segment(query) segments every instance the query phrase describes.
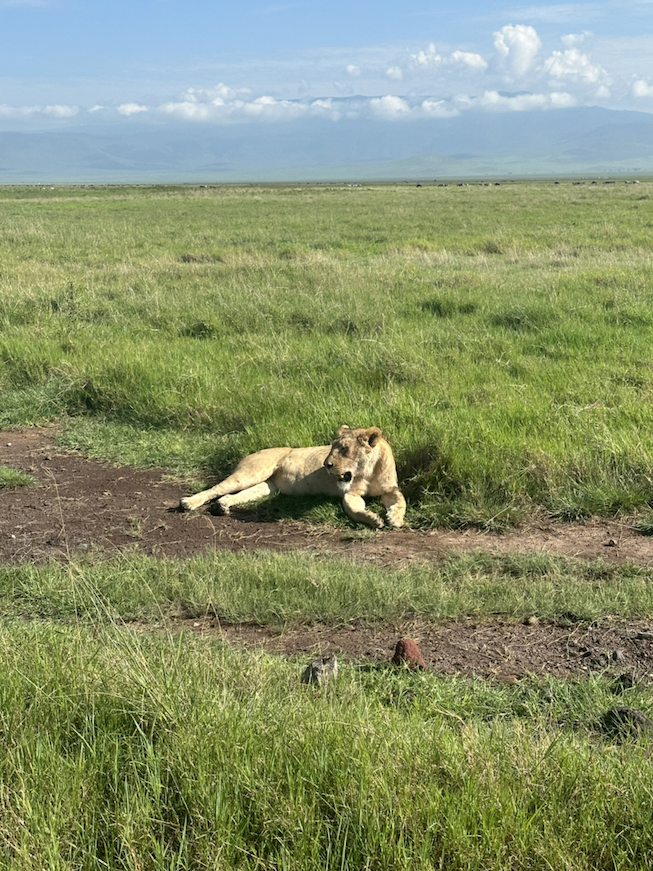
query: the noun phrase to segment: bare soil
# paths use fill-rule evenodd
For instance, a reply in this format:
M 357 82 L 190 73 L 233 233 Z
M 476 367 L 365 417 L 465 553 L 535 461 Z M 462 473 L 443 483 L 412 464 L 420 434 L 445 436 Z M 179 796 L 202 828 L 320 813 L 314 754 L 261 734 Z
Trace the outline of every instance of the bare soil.
M 0 464 L 29 473 L 39 482 L 34 486 L 3 490 L 0 500 L 0 562 L 43 562 L 86 552 L 109 554 L 127 549 L 152 555 L 185 558 L 199 553 L 267 549 L 282 552 L 297 550 L 325 553 L 386 566 L 399 566 L 417 562 L 440 562 L 452 553 L 464 551 L 543 553 L 614 563 L 653 564 L 653 539 L 637 533 L 625 523 L 605 520 L 564 524 L 539 520 L 501 535 L 471 532 L 408 530 L 374 532 L 316 527 L 301 521 L 260 522 L 253 511 L 224 518 L 204 512 L 188 514 L 176 511 L 184 486 L 159 469 L 141 470 L 111 466 L 56 447 L 52 429 L 0 432 Z M 511 680 L 530 673 L 568 675 L 603 670 L 639 679 L 653 673 L 653 628 L 643 623 L 609 623 L 599 627 L 559 626 L 535 623 L 523 625 L 496 621 L 479 625 L 461 621 L 444 624 L 415 623 L 380 627 L 357 622 L 343 627 L 312 626 L 277 634 L 265 627 L 224 626 L 208 616 L 206 620 L 179 621 L 197 632 L 216 634 L 235 644 L 260 647 L 296 655 L 326 655 L 333 652 L 379 664 L 390 660 L 398 637 L 409 636 L 417 640 L 428 667 L 442 673 L 460 673 Z

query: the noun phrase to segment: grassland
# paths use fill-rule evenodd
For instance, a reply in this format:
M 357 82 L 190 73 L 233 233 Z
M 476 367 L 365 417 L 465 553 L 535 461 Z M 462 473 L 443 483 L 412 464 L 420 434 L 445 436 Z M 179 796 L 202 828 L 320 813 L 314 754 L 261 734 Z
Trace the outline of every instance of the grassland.
M 588 710 L 611 705 L 607 682 L 525 682 L 518 687 L 488 687 L 482 683 L 387 671 L 345 670 L 335 686 L 323 692 L 300 686 L 298 666 L 262 655 L 245 656 L 185 634 L 176 639 L 142 637 L 107 627 L 97 632 L 11 623 L 2 629 L 1 719 L 2 861 L 7 868 L 253 869 L 258 868 L 382 869 L 648 868 L 652 852 L 650 756 L 644 741 L 606 742 L 585 718 Z
M 651 613 L 650 570 L 586 568 L 582 578 L 561 560 L 464 557 L 437 571 L 422 569 L 386 573 L 298 556 L 257 556 L 197 560 L 184 564 L 133 559 L 61 566 L 0 568 L 0 733 L 4 750 L 0 764 L 0 864 L 6 868 L 225 869 L 437 869 L 629 869 L 650 867 L 652 845 L 650 737 L 605 735 L 600 719 L 615 703 L 611 676 L 599 674 L 584 680 L 528 679 L 507 685 L 342 662 L 338 680 L 319 690 L 299 683 L 305 662 L 234 650 L 212 638 L 165 631 L 166 615 L 213 612 L 280 625 L 310 619 L 396 619 L 408 611 L 437 617 L 464 613 L 474 599 L 479 620 L 498 609 L 507 614 L 547 606 L 546 586 L 559 605 L 585 587 L 586 617 L 621 606 L 622 613 Z M 639 680 L 624 701 L 650 711 L 653 701 L 647 682 Z
M 64 421 L 66 442 L 122 462 L 163 465 L 198 479 L 225 471 L 244 453 L 276 443 L 326 443 L 340 423 L 381 425 L 395 447 L 413 524 L 502 526 L 538 509 L 563 518 L 646 510 L 651 494 L 651 390 L 653 383 L 651 279 L 652 213 L 649 184 L 576 186 L 566 184 L 445 187 L 54 190 L 5 193 L 0 198 L 1 425 L 18 425 L 52 419 Z
M 527 184 L 480 187 L 4 189 L 0 193 L 0 427 L 57 421 L 62 442 L 116 462 L 162 466 L 199 484 L 251 450 L 279 443 L 323 443 L 341 423 L 381 425 L 395 448 L 412 524 L 500 528 L 537 511 L 568 520 L 593 513 L 637 515 L 648 530 L 651 495 L 653 185 Z M 65 566 L 0 565 L 0 867 L 23 869 L 442 869 L 642 869 L 653 865 L 650 736 L 610 737 L 600 728 L 601 716 L 617 702 L 609 674 L 571 681 L 529 678 L 509 685 L 342 663 L 338 681 L 319 691 L 299 684 L 303 663 L 229 648 L 215 640 L 167 630 L 169 616 L 214 614 L 220 619 L 283 626 L 368 620 L 400 625 L 404 617 L 557 620 L 653 619 L 652 570 L 531 557 L 460 555 L 435 566 L 383 569 L 296 555 L 219 555 L 182 562 L 133 557 L 72 559 Z M 625 693 L 624 702 L 652 714 L 653 691 L 645 678 Z M 336 505 L 306 507 L 313 521 L 342 522 Z M 0 468 L 0 493 L 30 482 Z

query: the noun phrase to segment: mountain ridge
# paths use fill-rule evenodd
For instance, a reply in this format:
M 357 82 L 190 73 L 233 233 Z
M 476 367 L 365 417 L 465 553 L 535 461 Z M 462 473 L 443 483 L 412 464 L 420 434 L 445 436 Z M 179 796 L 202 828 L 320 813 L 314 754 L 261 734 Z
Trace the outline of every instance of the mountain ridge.
M 198 124 L 139 124 L 128 127 L 67 127 L 56 131 L 0 131 L 0 183 L 65 182 L 178 182 L 292 181 L 415 179 L 438 175 L 444 178 L 485 176 L 653 172 L 653 114 L 611 110 L 594 107 L 540 112 L 468 113 L 453 118 L 401 121 L 299 119 L 294 121 L 202 126 Z

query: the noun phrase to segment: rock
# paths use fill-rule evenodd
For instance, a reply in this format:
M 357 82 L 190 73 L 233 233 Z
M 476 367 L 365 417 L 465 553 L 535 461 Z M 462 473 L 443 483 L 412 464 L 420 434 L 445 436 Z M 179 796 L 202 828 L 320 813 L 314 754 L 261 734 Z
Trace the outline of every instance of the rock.
M 632 707 L 622 706 L 618 706 L 606 712 L 603 716 L 601 721 L 604 731 L 612 735 L 621 734 L 636 734 L 653 729 L 653 721 L 641 711 Z
M 392 661 L 396 665 L 406 665 L 413 669 L 425 669 L 426 665 L 423 657 L 416 642 L 409 638 L 402 638 L 397 643 Z
M 335 654 L 330 657 L 317 659 L 312 662 L 305 670 L 300 681 L 305 684 L 311 684 L 317 686 L 325 686 L 331 678 L 337 678 L 338 668 L 336 655 Z
M 616 694 L 620 694 L 626 690 L 634 687 L 636 682 L 633 674 L 629 672 L 624 672 L 615 679 L 611 688 L 612 692 Z

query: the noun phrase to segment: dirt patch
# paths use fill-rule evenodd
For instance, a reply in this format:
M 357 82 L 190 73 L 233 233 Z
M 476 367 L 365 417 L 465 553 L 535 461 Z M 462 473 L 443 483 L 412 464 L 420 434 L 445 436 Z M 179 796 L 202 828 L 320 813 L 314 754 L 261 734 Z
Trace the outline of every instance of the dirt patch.
M 56 448 L 51 429 L 32 429 L 23 432 L 0 432 L 0 464 L 31 473 L 37 485 L 0 491 L 0 562 L 45 561 L 87 552 L 115 553 L 127 549 L 154 555 L 185 558 L 198 553 L 266 549 L 281 551 L 301 550 L 330 554 L 392 567 L 418 562 L 440 562 L 452 553 L 464 551 L 543 553 L 614 563 L 653 564 L 653 540 L 618 522 L 597 520 L 583 524 L 534 523 L 502 535 L 444 531 L 369 531 L 322 529 L 299 521 L 259 522 L 253 513 L 224 518 L 206 513 L 180 514 L 175 509 L 186 488 L 158 469 L 142 470 L 117 467 Z M 233 644 L 261 648 L 303 658 L 334 653 L 375 666 L 388 664 L 398 638 L 409 635 L 418 643 L 429 668 L 441 673 L 455 673 L 510 681 L 531 674 L 573 675 L 607 670 L 615 680 L 615 692 L 625 692 L 630 683 L 653 676 L 653 628 L 645 623 L 620 624 L 615 621 L 593 627 L 512 624 L 496 621 L 478 625 L 468 622 L 433 624 L 416 622 L 393 626 L 368 626 L 360 621 L 340 627 L 310 626 L 278 634 L 266 627 L 220 625 L 214 618 L 179 622 L 179 626 L 223 638 Z
M 168 480 L 164 471 L 123 468 L 88 459 L 76 452 L 65 452 L 55 446 L 51 429 L 34 429 L 18 432 L 0 432 L 0 464 L 31 473 L 38 480 L 38 486 L 5 490 L 0 499 L 0 561 L 41 561 L 58 556 L 99 549 L 110 552 L 129 548 L 149 554 L 182 557 L 209 551 L 266 549 L 285 551 L 298 549 L 350 557 L 385 565 L 440 561 L 453 552 L 480 550 L 487 552 L 544 553 L 614 563 L 653 564 L 653 539 L 636 533 L 627 524 L 601 520 L 578 524 L 561 524 L 542 520 L 501 535 L 467 531 L 384 530 L 380 532 L 317 528 L 301 521 L 259 522 L 253 513 L 222 517 L 205 512 L 181 514 L 174 510 L 185 491 L 183 484 Z
M 455 621 L 438 624 L 416 621 L 395 626 L 369 626 L 359 620 L 340 627 L 310 626 L 278 633 L 261 626 L 221 624 L 213 618 L 180 621 L 176 624 L 200 634 L 221 638 L 233 645 L 264 650 L 298 657 L 303 666 L 314 657 L 333 655 L 378 667 L 389 666 L 398 638 L 408 636 L 417 642 L 428 669 L 443 674 L 459 674 L 486 679 L 513 681 L 528 675 L 568 677 L 574 675 L 607 674 L 613 680 L 615 692 L 621 694 L 639 682 L 649 681 L 653 674 L 653 630 L 650 622 L 629 623 L 610 621 L 600 626 L 559 625 L 497 621 L 479 624 L 467 621 Z

